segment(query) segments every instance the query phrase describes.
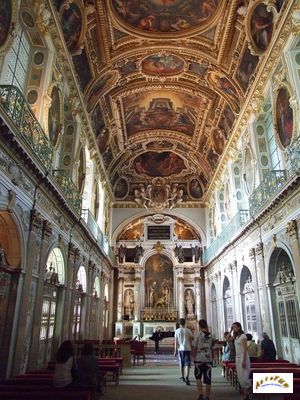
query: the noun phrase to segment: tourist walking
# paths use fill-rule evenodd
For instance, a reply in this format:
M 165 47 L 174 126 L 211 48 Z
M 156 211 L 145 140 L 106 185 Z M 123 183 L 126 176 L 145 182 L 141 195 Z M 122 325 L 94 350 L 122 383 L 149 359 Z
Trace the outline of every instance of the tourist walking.
M 249 379 L 250 367 L 250 361 L 247 349 L 247 338 L 243 331 L 240 323 L 235 321 L 232 325 L 232 334 L 233 334 L 236 357 L 235 359 L 237 375 L 239 383 L 243 392 L 246 396 L 243 400 L 249 400 L 250 396 L 251 384 Z
M 198 400 L 209 400 L 210 395 L 211 391 L 211 373 L 213 357 L 213 348 L 214 340 L 212 334 L 209 332 L 206 320 L 203 319 L 199 321 L 199 327 L 200 331 L 195 337 L 193 341 L 192 348 L 192 358 L 194 362 L 195 366 L 194 375 L 195 375 L 198 392 Z M 202 379 L 205 386 L 205 390 L 203 390 Z
M 185 327 L 185 318 L 180 318 L 179 323 L 180 327 L 175 331 L 174 354 L 175 357 L 178 349 L 179 353 L 179 359 L 181 375 L 180 379 L 188 385 L 190 385 L 189 375 L 191 364 L 191 348 L 193 337 L 191 330 Z

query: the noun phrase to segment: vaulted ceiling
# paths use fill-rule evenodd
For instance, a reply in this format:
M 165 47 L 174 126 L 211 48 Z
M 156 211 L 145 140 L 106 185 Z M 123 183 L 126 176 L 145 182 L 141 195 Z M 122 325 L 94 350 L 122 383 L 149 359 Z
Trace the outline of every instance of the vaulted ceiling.
M 136 204 L 150 207 L 171 208 L 176 205 L 199 206 L 203 204 L 217 167 L 228 148 L 227 144 L 260 62 L 271 41 L 284 1 L 207 0 L 86 0 L 83 8 L 80 0 L 73 0 L 73 21 L 70 9 L 63 8 L 63 2 L 56 0 L 62 23 L 63 31 L 87 105 L 99 150 L 115 196 L 115 203 Z

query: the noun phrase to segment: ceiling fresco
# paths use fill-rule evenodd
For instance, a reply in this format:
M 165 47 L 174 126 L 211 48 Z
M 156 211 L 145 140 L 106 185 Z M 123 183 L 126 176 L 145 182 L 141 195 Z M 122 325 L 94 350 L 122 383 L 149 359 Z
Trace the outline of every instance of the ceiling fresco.
M 161 34 L 183 32 L 187 32 L 193 30 L 199 31 L 207 27 L 209 23 L 215 15 L 220 2 L 219 0 L 141 0 L 137 1 L 119 0 L 111 0 L 112 8 L 115 14 L 124 25 L 138 32 L 158 32 Z
M 66 14 L 63 1 L 55 0 L 65 38 L 83 94 L 99 152 L 114 196 L 114 207 L 145 207 L 162 210 L 177 207 L 199 207 L 204 206 L 218 172 L 218 168 L 229 152 L 229 143 L 236 128 L 240 113 L 250 94 L 255 77 L 267 53 L 287 3 L 282 0 L 148 0 L 70 0 L 71 8 Z M 71 17 L 71 10 L 76 17 L 77 25 Z M 282 123 L 278 121 L 279 136 Z

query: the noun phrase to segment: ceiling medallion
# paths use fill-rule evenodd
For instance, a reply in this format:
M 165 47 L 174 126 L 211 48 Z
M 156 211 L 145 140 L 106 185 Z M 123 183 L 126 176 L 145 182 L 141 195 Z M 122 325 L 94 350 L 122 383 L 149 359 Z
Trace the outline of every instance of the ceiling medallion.
M 168 184 L 164 178 L 153 178 L 150 184 L 145 187 L 142 183 L 139 188 L 135 189 L 134 195 L 134 199 L 136 203 L 148 210 L 159 211 L 166 210 L 166 209 L 170 211 L 171 209 L 183 201 L 183 189 L 177 184 Z

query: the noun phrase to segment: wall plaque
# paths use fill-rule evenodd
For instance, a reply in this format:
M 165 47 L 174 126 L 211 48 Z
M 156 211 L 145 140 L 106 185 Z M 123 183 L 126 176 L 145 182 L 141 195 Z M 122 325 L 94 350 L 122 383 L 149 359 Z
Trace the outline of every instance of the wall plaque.
M 147 236 L 148 240 L 170 240 L 170 226 L 164 225 L 158 226 L 154 225 L 154 226 L 151 225 L 147 227 Z

